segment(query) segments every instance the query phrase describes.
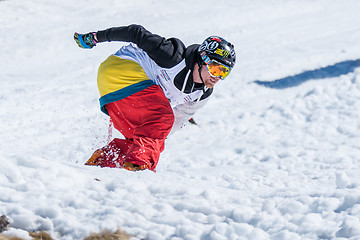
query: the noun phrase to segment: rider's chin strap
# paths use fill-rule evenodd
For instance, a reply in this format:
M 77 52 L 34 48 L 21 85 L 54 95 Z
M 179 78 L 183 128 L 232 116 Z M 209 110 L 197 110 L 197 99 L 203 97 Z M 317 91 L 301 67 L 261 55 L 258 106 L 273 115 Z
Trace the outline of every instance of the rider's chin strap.
M 204 85 L 202 91 L 203 89 L 203 93 L 205 93 L 205 84 L 201 74 L 201 70 L 203 66 L 201 63 L 197 63 L 199 67 L 198 70 L 199 76 L 201 80 Z
M 197 63 L 199 67 L 198 70 L 199 76 L 203 84 L 202 91 L 203 89 L 203 95 L 199 97 L 196 101 L 198 102 L 200 101 L 202 96 L 206 93 L 206 87 L 203 79 L 201 74 L 201 70 L 203 66 L 203 64 L 199 63 Z

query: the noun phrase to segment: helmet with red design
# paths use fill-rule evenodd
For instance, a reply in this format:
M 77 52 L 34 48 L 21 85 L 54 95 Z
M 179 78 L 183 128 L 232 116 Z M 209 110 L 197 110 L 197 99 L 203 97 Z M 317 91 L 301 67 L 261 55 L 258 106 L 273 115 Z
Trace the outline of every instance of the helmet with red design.
M 199 46 L 198 51 L 203 62 L 207 66 L 209 71 L 211 75 L 221 77 L 223 80 L 229 74 L 231 70 L 234 66 L 236 61 L 236 56 L 234 47 L 232 44 L 221 37 L 217 36 L 211 36 L 204 40 L 204 42 Z

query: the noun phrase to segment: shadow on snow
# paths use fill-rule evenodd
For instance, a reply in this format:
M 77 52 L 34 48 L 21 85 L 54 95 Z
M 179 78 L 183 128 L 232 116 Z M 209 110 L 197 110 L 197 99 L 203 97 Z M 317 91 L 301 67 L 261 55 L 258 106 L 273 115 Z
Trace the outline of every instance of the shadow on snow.
M 360 59 L 355 60 L 351 60 L 345 61 L 329 66 L 321 68 L 314 70 L 306 71 L 302 73 L 295 75 L 271 81 L 265 81 L 257 80 L 253 82 L 266 87 L 281 89 L 297 86 L 309 80 L 315 80 L 327 78 L 335 77 L 352 72 L 358 67 L 360 67 Z

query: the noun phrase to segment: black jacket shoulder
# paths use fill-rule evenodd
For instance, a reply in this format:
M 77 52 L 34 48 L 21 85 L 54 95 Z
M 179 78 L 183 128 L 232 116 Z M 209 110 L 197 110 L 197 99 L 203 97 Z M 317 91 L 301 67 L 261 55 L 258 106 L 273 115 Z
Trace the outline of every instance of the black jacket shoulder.
M 133 24 L 133 25 L 119 27 L 115 27 L 100 31 L 97 32 L 96 35 L 99 42 L 112 41 L 119 41 L 130 42 L 134 43 L 143 50 L 160 66 L 166 68 L 170 68 L 174 66 L 183 60 L 185 56 L 186 47 L 182 41 L 176 38 L 171 38 L 167 39 L 158 35 L 152 33 L 147 30 L 142 26 Z

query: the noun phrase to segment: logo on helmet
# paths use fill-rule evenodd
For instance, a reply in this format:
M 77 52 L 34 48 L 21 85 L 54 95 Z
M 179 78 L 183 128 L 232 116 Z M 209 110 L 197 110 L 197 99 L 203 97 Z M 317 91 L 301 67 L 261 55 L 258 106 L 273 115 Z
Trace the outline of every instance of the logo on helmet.
M 210 42 L 204 41 L 199 48 L 200 51 L 208 51 L 212 52 L 216 49 L 218 48 L 219 44 L 219 43 L 214 41 Z
M 215 54 L 217 54 L 223 57 L 228 57 L 230 53 L 226 50 L 224 50 L 219 48 L 215 50 Z

